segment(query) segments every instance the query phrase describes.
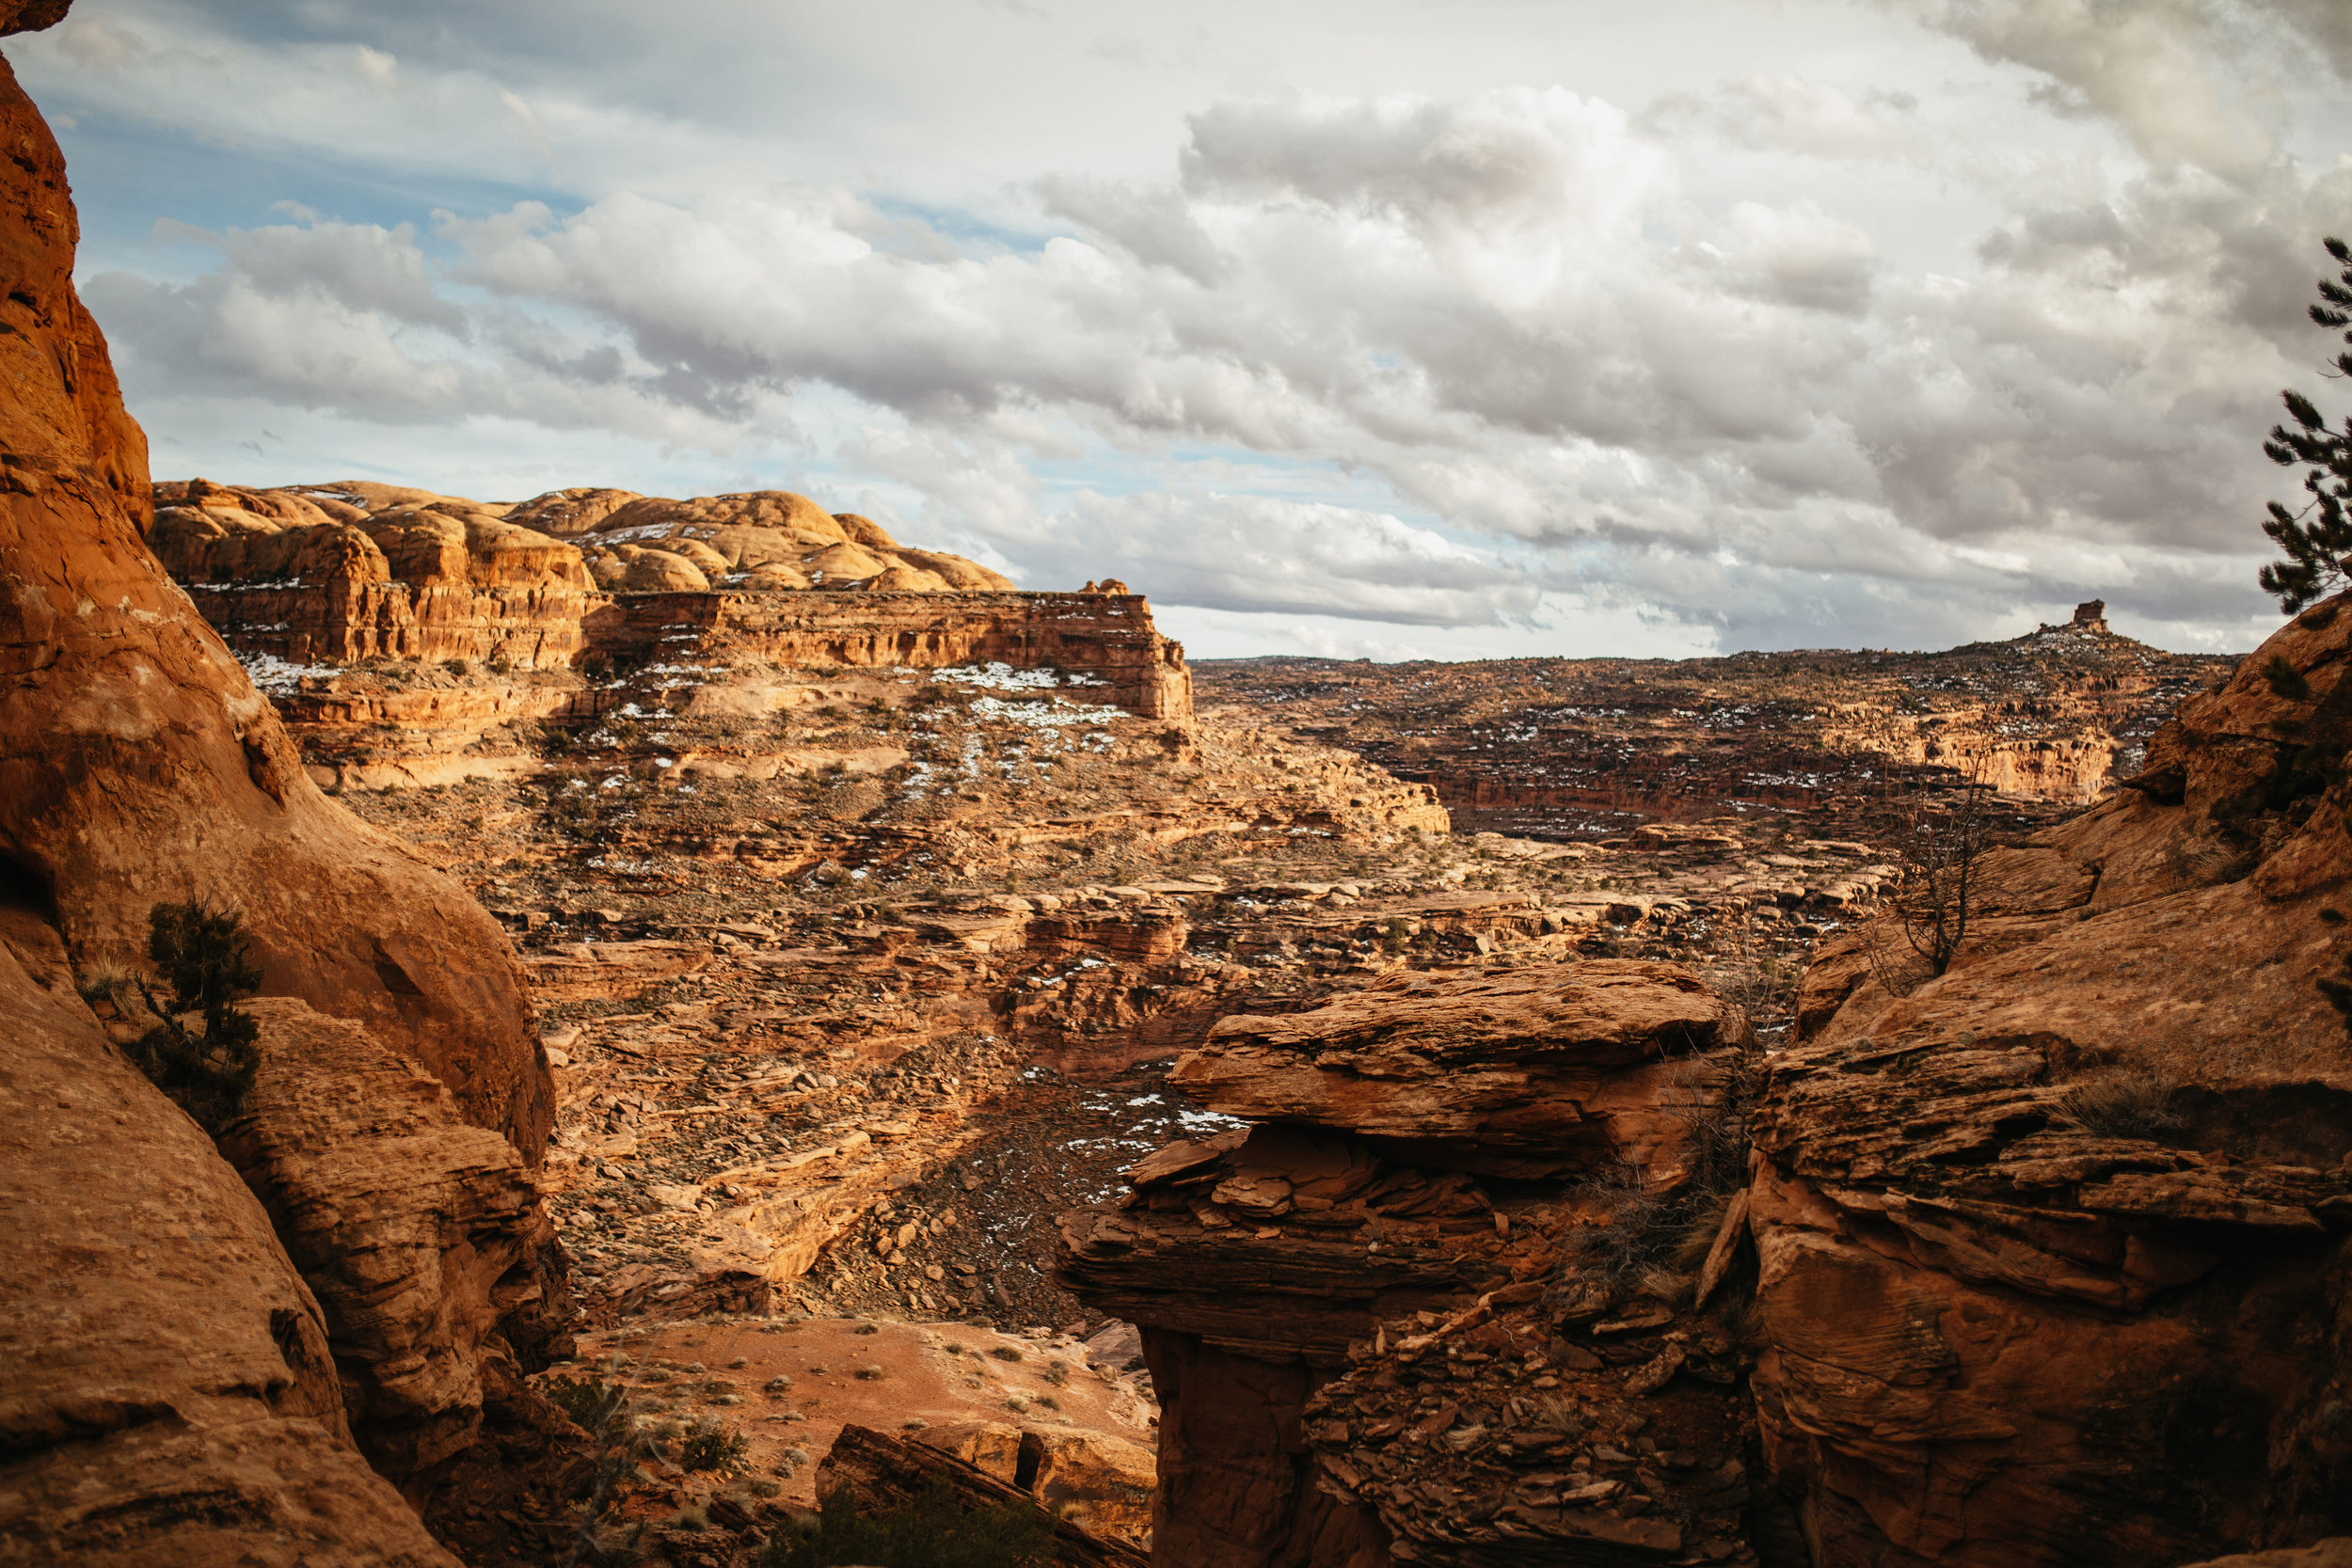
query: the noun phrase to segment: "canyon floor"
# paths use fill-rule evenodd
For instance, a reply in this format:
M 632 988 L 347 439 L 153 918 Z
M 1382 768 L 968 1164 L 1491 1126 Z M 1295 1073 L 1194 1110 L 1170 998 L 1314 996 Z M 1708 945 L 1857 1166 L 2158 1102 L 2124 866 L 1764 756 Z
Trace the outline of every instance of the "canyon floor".
M 521 951 L 559 1091 L 555 1142 L 541 1178 L 590 1327 L 580 1359 L 630 1382 L 649 1414 L 672 1424 L 707 1417 L 747 1434 L 754 1471 L 806 1505 L 814 1455 L 844 1426 L 979 1421 L 1152 1446 L 1158 1413 L 1138 1355 L 1104 1359 L 1081 1342 L 1107 1325 L 1050 1278 L 1058 1215 L 1116 1196 L 1129 1167 L 1165 1144 L 1241 1128 L 1170 1088 L 1168 1069 L 1221 1017 L 1302 1010 L 1396 972 L 1484 974 L 1583 956 L 1687 962 L 1747 1008 L 1768 1043 L 1788 1034 L 1796 979 L 1816 946 L 1870 911 L 1895 869 L 1884 844 L 1833 833 L 1885 826 L 1887 797 L 1796 800 L 1743 788 L 1784 761 L 1785 733 L 1744 694 L 1610 668 L 1619 702 L 1709 736 L 1711 774 L 1684 779 L 1680 820 L 1635 811 L 1498 808 L 1493 778 L 1557 786 L 1490 754 L 1480 736 L 1544 732 L 1523 715 L 1525 671 L 1206 666 L 1199 719 L 1142 720 L 1099 701 L 1083 678 L 1007 667 L 798 670 L 669 663 L 564 681 L 589 718 L 532 719 L 532 679 L 473 661 L 369 661 L 296 673 L 250 655 L 318 777 L 352 810 L 461 880 L 504 923 Z M 1429 762 L 1448 737 L 1484 769 L 1486 804 L 1454 803 L 1476 820 L 1532 821 L 1547 837 L 1447 830 L 1462 768 Z M 960 1345 L 977 1336 L 1053 1347 L 1059 1391 Z M 723 1489 L 672 1465 L 633 1509 L 646 1518 Z M 1438 793 L 1367 765 L 1410 734 Z M 1105 1501 L 1096 1462 L 1089 1504 L 1104 1528 L 1141 1539 L 1149 1513 Z M 1619 736 L 1629 755 L 1682 754 L 1680 734 Z M 1848 775 L 1903 771 L 1902 758 L 1841 751 Z M 2067 808 L 2026 796 L 2010 802 L 2016 829 Z M 1781 681 L 1788 701 L 1827 706 L 1800 673 Z

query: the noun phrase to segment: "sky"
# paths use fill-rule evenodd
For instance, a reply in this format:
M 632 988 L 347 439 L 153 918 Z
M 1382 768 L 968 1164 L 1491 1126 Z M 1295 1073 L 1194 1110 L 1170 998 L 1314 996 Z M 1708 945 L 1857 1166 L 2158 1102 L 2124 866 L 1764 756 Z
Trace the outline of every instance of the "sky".
M 79 0 L 64 24 L 5 50 L 63 143 L 84 228 L 76 280 L 109 341 L 159 477 L 268 484 L 365 477 L 501 501 L 588 483 L 677 497 L 787 487 L 1048 589 L 1118 576 L 1198 657 L 1277 654 L 1379 658 L 1690 655 L 1783 647 L 1930 648 L 2028 631 L 2096 595 L 2119 631 L 2187 652 L 2249 649 L 2279 619 L 2255 584 L 2264 501 L 2296 492 L 2260 450 L 2287 386 L 2340 414 L 2349 399 L 2320 373 L 2333 341 L 2306 319 L 2328 233 L 2352 234 L 2352 4 L 2323 0 L 1204 0 L 1178 7 L 1117 0 Z

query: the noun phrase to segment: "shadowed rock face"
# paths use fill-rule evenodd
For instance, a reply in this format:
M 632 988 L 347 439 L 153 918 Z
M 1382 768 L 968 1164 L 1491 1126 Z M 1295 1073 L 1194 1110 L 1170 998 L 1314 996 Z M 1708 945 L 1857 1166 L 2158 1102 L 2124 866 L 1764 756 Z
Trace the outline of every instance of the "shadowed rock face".
M 2340 601 L 2306 613 L 2157 734 L 2138 786 L 1990 862 L 1980 930 L 1947 974 L 1890 994 L 1872 977 L 1861 934 L 1826 946 L 1806 981 L 1802 1044 L 1779 1056 L 1756 1138 L 1763 1158 L 1750 1195 L 1770 1350 L 1754 1374 L 1767 1458 L 1802 1507 L 1821 1564 L 2114 1564 L 2187 1560 L 2237 1547 L 2297 1544 L 2352 1523 L 2352 1047 L 2317 982 L 2342 971 L 2351 857 L 2332 698 L 2352 653 L 2352 620 Z M 2274 683 L 2264 672 L 2275 656 L 2296 673 Z
M 11 75 L 0 87 L 0 131 L 11 155 L 0 167 L 0 261 L 11 280 L 0 349 L 10 394 L 0 404 L 0 851 L 47 888 L 75 968 L 143 958 L 151 905 L 211 893 L 241 907 L 269 993 L 297 996 L 323 1013 L 353 1019 L 448 1085 L 467 1120 L 502 1132 L 535 1164 L 552 1125 L 551 1086 L 533 1037 L 521 975 L 499 927 L 453 883 L 321 796 L 272 709 L 139 537 L 149 504 L 144 436 L 123 409 L 103 341 L 70 284 L 77 230 L 57 146 Z
M 0 914 L 0 1230 L 8 1239 L 0 1298 L 0 1562 L 189 1565 L 334 1563 L 438 1566 L 455 1563 L 352 1447 L 324 1314 L 272 1233 L 269 1219 L 194 1124 L 119 1057 L 76 993 L 55 933 L 36 913 L 16 906 Z

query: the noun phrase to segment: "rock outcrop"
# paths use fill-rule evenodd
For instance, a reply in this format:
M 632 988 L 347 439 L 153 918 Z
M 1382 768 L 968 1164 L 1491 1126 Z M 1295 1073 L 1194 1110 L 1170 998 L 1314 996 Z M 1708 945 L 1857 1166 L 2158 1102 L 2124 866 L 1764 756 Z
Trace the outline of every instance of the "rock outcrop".
M 352 1439 L 398 1474 L 472 1438 L 477 1365 L 513 1335 L 525 1356 L 545 1353 L 563 1288 L 531 1179 L 552 1126 L 551 1085 L 516 961 L 500 927 L 456 884 L 322 796 L 272 709 L 139 537 L 148 504 L 144 438 L 123 411 L 103 341 L 70 286 L 76 227 L 56 147 L 33 106 L 0 66 L 0 244 L 11 278 L 0 344 L 11 388 L 0 419 L 0 889 L 21 938 L 0 981 L 0 1081 L 8 1085 L 13 1289 L 0 1402 L 13 1413 L 0 1524 L 11 1560 L 449 1563 L 397 1493 L 369 1472 Z M 201 895 L 236 909 L 279 1040 L 236 1130 L 250 1194 L 201 1132 L 116 1054 L 92 1002 L 146 963 L 151 907 Z M 448 547 L 466 521 L 436 515 L 362 542 L 389 560 Z M 349 522 L 326 505 L 278 499 L 278 519 L 330 534 Z M 270 528 L 223 529 L 263 551 Z M 4 7 L 0 31 L 26 24 L 23 8 Z
M 0 1221 L 8 1255 L 0 1287 L 0 1563 L 294 1567 L 310 1562 L 453 1568 L 454 1561 L 352 1445 L 326 1316 L 273 1234 L 268 1217 L 193 1123 L 119 1057 L 74 990 L 62 944 L 17 883 L 0 918 Z
M 1170 1081 L 1214 1112 L 1254 1121 L 1291 1122 L 1343 1130 L 1406 1160 L 1519 1179 L 1590 1173 L 1607 1162 L 1629 1158 L 1674 1182 L 1684 1175 L 1673 1152 L 1680 1130 L 1670 1110 L 1674 1075 L 1709 1053 L 1752 1042 L 1745 1017 L 1679 966 L 1631 960 L 1598 960 L 1565 968 L 1529 968 L 1490 974 L 1389 976 L 1306 1013 L 1227 1019 L 1213 1030 L 1206 1047 L 1180 1058 Z
M 1673 965 L 1606 959 L 1484 975 L 1396 976 L 1311 1011 L 1228 1020 L 1172 1076 L 1258 1124 L 1160 1149 L 1131 1169 L 1127 1197 L 1064 1215 L 1057 1280 L 1086 1302 L 1139 1325 L 1163 1410 L 1153 1544 L 1159 1560 L 1228 1568 L 1295 1563 L 1665 1561 L 1702 1544 L 1744 1551 L 1737 1514 L 1746 1506 L 1736 1346 L 1722 1331 L 1645 1302 L 1612 1320 L 1613 1290 L 1588 1287 L 1563 1301 L 1553 1284 L 1581 1231 L 1611 1217 L 1600 1193 L 1625 1181 L 1654 1197 L 1688 1188 L 1730 1063 L 1753 1038 L 1745 1020 Z M 1614 1449 L 1656 1419 L 1673 1462 L 1654 1465 Z M 1560 1337 L 1571 1323 L 1607 1354 Z
M 10 242 L 41 236 L 40 255 L 18 258 L 29 291 L 9 307 L 26 315 L 0 352 L 31 356 L 0 419 L 15 475 L 0 500 L 0 564 L 12 585 L 0 616 L 0 853 L 47 890 L 77 970 L 144 962 L 150 906 L 208 894 L 235 903 L 270 993 L 298 997 L 323 1013 L 362 1022 L 378 1039 L 447 1084 L 467 1121 L 503 1132 L 534 1164 L 553 1124 L 549 1079 L 535 1044 L 520 972 L 500 929 L 461 890 L 321 796 L 267 701 L 142 543 L 144 443 L 117 399 L 103 343 L 69 287 L 72 228 L 54 145 L 34 120 L 12 171 Z
M 1184 719 L 1191 711 L 1190 683 L 1181 646 L 1155 632 L 1145 599 L 1126 593 L 1021 594 L 1002 576 L 955 555 L 899 546 L 866 517 L 827 514 L 807 497 L 772 491 L 676 501 L 608 490 L 563 490 L 511 507 L 359 482 L 268 489 L 228 488 L 200 479 L 157 486 L 151 544 L 208 620 L 265 682 L 279 686 L 363 660 L 488 663 L 502 674 L 649 664 L 703 669 L 751 659 L 787 668 L 934 668 L 1000 662 L 1021 672 L 1057 670 L 1142 717 Z M 498 715 L 524 720 L 596 709 L 593 694 L 579 684 L 535 687 Z
M 358 487 L 258 491 L 220 486 L 200 479 L 157 486 L 149 541 L 166 568 L 240 652 L 300 665 L 372 657 L 486 660 L 527 669 L 567 667 L 581 646 L 580 621 L 601 597 L 576 546 L 502 519 L 492 510 L 461 499 L 416 496 Z
M 1190 680 L 1181 645 L 1157 633 L 1143 596 L 963 592 L 954 594 L 887 592 L 878 589 L 855 594 L 650 592 L 628 595 L 590 618 L 590 657 L 603 662 L 655 663 L 690 672 L 755 660 L 785 669 L 930 670 L 1002 664 L 1008 676 L 1024 672 L 1066 671 L 1082 692 L 1144 718 L 1184 720 L 1192 711 Z
M 220 1150 L 261 1200 L 323 1310 L 352 1426 L 378 1472 L 407 1483 L 471 1447 L 481 1431 L 485 1347 L 495 1338 L 533 1368 L 568 1350 L 564 1266 L 535 1187 L 513 1147 L 495 1133 L 464 1123 L 447 1088 L 346 1021 L 319 1016 L 298 1000 L 272 998 L 248 1005 L 261 1028 L 262 1066 L 239 1116 L 221 1132 Z
M 1804 1042 L 1775 1059 L 1749 1212 L 1761 1259 L 1760 1309 L 1771 1344 L 1755 1376 L 1766 1454 L 1780 1484 L 1797 1497 L 1820 1564 L 2124 1564 L 2302 1544 L 2352 1524 L 2352 1043 L 2319 983 L 2341 972 L 2352 848 L 2344 818 L 2351 621 L 2341 599 L 2307 612 L 2157 734 L 2135 787 L 2017 848 L 1990 855 L 1974 936 L 1947 973 L 1888 992 L 1872 977 L 1867 931 L 1828 945 L 1806 981 Z

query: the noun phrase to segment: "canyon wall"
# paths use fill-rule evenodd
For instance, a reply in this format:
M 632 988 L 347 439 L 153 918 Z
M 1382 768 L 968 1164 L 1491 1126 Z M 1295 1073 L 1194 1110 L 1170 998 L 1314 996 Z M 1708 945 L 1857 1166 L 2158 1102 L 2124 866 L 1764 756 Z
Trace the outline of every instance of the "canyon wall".
M 587 631 L 591 655 L 683 664 L 755 659 L 787 668 L 833 667 L 928 669 L 1001 662 L 1021 670 L 1057 669 L 1086 676 L 1102 698 L 1141 717 L 1184 719 L 1192 713 L 1190 679 L 1181 646 L 1155 632 L 1144 596 L 1120 594 L 773 592 L 627 594 L 588 617 Z
M 1794 1497 L 1822 1568 L 1892 1564 L 2085 1565 L 2185 1561 L 2235 1548 L 2300 1545 L 2352 1522 L 2352 1040 L 2319 983 L 2343 974 L 2352 844 L 2346 833 L 2352 620 L 2342 598 L 2291 622 L 2219 691 L 2193 697 L 2153 741 L 2148 768 L 2096 809 L 1987 859 L 1967 944 L 1945 974 L 1886 968 L 1899 936 L 1882 927 L 1824 944 L 1800 999 L 1802 1043 L 1777 1056 L 1759 1123 L 1749 1214 L 1762 1264 L 1757 1304 L 1770 1346 L 1754 1376 L 1765 1453 L 1780 1485 Z
M 2185 697 L 2227 676 L 2233 659 L 2168 654 L 2112 632 L 2094 600 L 2072 621 L 2015 639 L 1930 653 L 1807 650 L 1680 660 L 1522 659 L 1444 665 L 1280 658 L 1205 662 L 1195 669 L 1203 700 L 1284 709 L 1299 733 L 1348 747 L 1403 778 L 1429 782 L 1464 829 L 1604 842 L 1645 819 L 1695 820 L 1722 815 L 1804 816 L 1814 832 L 1870 836 L 1921 785 L 1946 785 L 1964 775 L 1996 787 L 2015 813 L 2046 820 L 2090 802 L 2139 765 L 2151 734 Z
M 406 1505 L 360 1459 L 399 1447 L 368 1387 L 368 1338 L 441 1369 L 400 1417 L 425 1420 L 443 1461 L 464 1450 L 482 1422 L 484 1366 L 548 1349 L 564 1281 L 530 1178 L 552 1130 L 552 1087 L 516 958 L 499 926 L 454 883 L 320 794 L 271 706 L 145 545 L 146 442 L 123 408 L 103 341 L 70 283 L 77 229 L 58 149 L 35 107 L 0 65 L 0 256 L 10 277 L 0 343 L 9 390 L 0 422 L 0 915 L 8 930 L 0 966 L 0 1080 L 8 1085 L 10 1298 L 0 1309 L 0 1403 L 9 1426 L 0 1478 L 0 1556 L 24 1560 L 449 1563 Z M 196 1124 L 123 1060 L 122 971 L 145 967 L 152 905 L 213 896 L 237 911 L 262 978 L 264 1074 L 221 1136 L 252 1153 L 233 1170 Z M 388 1197 L 373 1215 L 360 1201 L 373 1184 L 412 1204 L 462 1188 L 483 1196 L 420 1223 Z M 48 24 L 66 8 L 0 3 L 0 32 Z M 323 1029 L 374 1076 L 340 1072 L 302 1037 Z M 417 1499 L 437 1483 L 414 1449 L 393 1471 Z M 421 1301 L 372 1293 L 402 1271 L 420 1282 Z

